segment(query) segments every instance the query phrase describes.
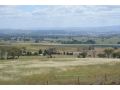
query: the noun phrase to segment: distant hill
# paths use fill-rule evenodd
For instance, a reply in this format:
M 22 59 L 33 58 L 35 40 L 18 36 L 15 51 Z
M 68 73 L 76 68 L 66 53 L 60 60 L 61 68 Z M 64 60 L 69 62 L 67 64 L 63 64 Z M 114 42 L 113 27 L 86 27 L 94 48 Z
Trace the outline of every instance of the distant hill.
M 0 36 L 3 35 L 19 35 L 17 34 L 22 35 L 31 35 L 29 36 L 34 35 L 32 36 L 36 35 L 38 36 L 45 35 L 65 35 L 63 36 L 68 35 L 94 35 L 92 36 L 99 35 L 103 35 L 116 34 L 120 34 L 120 26 L 106 26 L 102 27 L 69 27 L 63 28 L 59 27 L 53 28 L 43 28 L 31 29 L 27 30 L 19 29 L 0 29 Z

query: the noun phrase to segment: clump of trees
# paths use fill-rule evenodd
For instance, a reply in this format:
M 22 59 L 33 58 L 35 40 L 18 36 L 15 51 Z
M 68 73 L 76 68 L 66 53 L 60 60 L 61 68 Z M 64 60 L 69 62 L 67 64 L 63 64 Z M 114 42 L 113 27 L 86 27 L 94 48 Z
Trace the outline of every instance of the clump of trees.
M 19 58 L 20 54 L 21 56 L 21 52 L 20 48 L 14 47 L 10 48 L 7 52 L 8 54 L 7 55 L 7 59 L 12 59 Z
M 97 43 L 93 40 L 88 40 L 85 42 L 82 43 L 84 44 L 95 44 Z
M 29 51 L 28 50 L 26 54 L 29 56 L 33 55 L 31 54 L 33 53 Z
M 21 54 L 21 49 L 17 47 L 8 46 L 10 47 L 6 46 L 1 46 L 0 49 L 0 59 L 15 59 L 19 58 L 19 57 Z
M 107 48 L 109 49 L 105 49 L 102 54 L 101 52 L 100 54 L 99 52 L 98 57 L 105 58 L 120 58 L 120 51 L 117 51 L 117 52 L 113 49 Z
M 42 54 L 43 52 L 40 48 L 39 50 L 39 54 Z
M 81 58 L 86 58 L 87 56 L 87 52 L 83 52 L 81 53 L 76 57 Z
M 100 53 L 99 52 L 98 57 L 105 58 L 107 56 L 103 53 Z
M 53 57 L 52 54 L 56 54 L 57 53 L 56 48 L 47 48 L 49 49 L 45 49 L 43 53 L 44 56 L 48 56 L 48 58 L 52 58 Z
M 107 57 L 108 58 L 112 57 L 112 55 L 114 51 L 113 49 L 108 48 L 104 50 L 103 53 L 99 53 L 98 56 L 99 57 L 103 58 Z
M 112 55 L 114 51 L 113 49 L 108 49 L 110 48 L 104 50 L 105 55 L 109 58 L 113 56 Z
M 116 52 L 115 51 L 112 55 L 113 58 L 120 58 L 120 51 Z
M 0 59 L 17 59 L 21 56 L 34 56 L 32 55 L 36 56 L 40 56 L 38 55 L 42 56 L 40 55 L 47 56 L 49 58 L 53 58 L 53 55 L 56 54 L 58 55 L 62 53 L 60 53 L 60 52 L 55 49 L 57 48 L 49 48 L 44 50 L 40 49 L 37 51 L 29 51 L 24 47 L 19 48 L 14 46 L 0 46 Z M 88 47 L 83 47 L 80 51 L 80 48 L 77 52 L 71 51 L 64 51 L 62 54 L 65 55 L 75 55 L 79 58 L 85 58 L 90 56 L 91 58 L 92 56 L 95 57 L 96 55 L 96 51 L 94 46 L 90 46 Z M 103 52 L 98 54 L 97 56 L 101 58 L 120 58 L 120 51 L 117 50 L 119 49 L 109 48 L 105 48 Z
M 96 44 L 96 41 L 92 40 L 82 41 L 74 40 L 74 39 L 71 41 L 62 41 L 62 44 Z

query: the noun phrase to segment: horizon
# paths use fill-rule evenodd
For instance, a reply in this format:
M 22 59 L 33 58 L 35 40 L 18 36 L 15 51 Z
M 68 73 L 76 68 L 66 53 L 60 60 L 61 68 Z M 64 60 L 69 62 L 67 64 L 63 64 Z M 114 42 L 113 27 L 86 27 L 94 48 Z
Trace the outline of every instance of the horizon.
M 112 26 L 116 26 L 120 25 L 120 5 L 115 5 L 117 6 L 111 5 L 101 5 L 97 6 L 93 5 L 81 5 L 77 6 L 71 5 L 68 6 L 64 5 L 55 5 L 57 6 L 51 5 L 53 6 L 45 5 L 8 5 L 10 6 L 4 5 L 0 5 L 0 29 L 29 29 L 48 28 L 68 28 L 77 27 L 81 28 L 94 27 L 101 27 Z
M 97 26 L 83 27 L 46 27 L 32 28 L 24 28 L 26 29 L 18 28 L 0 28 L 0 30 L 18 30 L 27 31 L 38 30 L 42 30 L 40 31 L 45 30 L 56 30 L 54 31 L 59 30 L 63 30 L 67 31 L 65 30 L 69 31 L 67 30 L 76 31 L 85 31 L 83 30 L 87 31 L 89 31 L 87 30 L 91 31 L 91 28 L 93 32 L 95 28 L 95 30 L 98 29 L 99 31 L 99 28 L 107 28 L 108 30 L 113 28 L 111 27 L 113 27 L 115 31 L 117 27 L 117 31 L 118 29 L 120 26 L 120 25 L 115 25 L 111 26 Z M 101 29 L 101 31 L 102 31 L 102 30 Z

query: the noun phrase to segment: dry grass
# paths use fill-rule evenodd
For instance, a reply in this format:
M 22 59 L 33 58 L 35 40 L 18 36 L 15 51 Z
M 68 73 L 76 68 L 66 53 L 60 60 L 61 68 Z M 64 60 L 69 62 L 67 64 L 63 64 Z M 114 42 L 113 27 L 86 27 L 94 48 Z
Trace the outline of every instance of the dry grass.
M 76 74 L 77 71 L 81 70 L 81 72 L 85 72 L 83 71 L 86 67 L 87 70 L 97 69 L 96 70 L 100 67 L 97 66 L 104 64 L 109 64 L 111 67 L 117 65 L 115 64 L 120 62 L 120 60 L 118 59 L 109 59 L 91 58 L 56 58 L 49 58 L 37 56 L 38 57 L 21 57 L 20 59 L 16 60 L 2 60 L 0 64 L 0 71 L 1 69 L 0 76 L 0 84 L 46 84 L 47 79 L 48 80 L 50 84 L 68 84 L 72 84 L 74 80 L 74 77 L 71 78 L 67 77 L 60 77 L 62 79 L 60 79 L 59 80 L 59 76 L 56 77 L 56 75 L 67 75 L 65 74 L 68 73 L 67 76 L 75 75 L 80 75 L 82 74 Z M 87 71 L 83 74 L 82 75 L 85 76 L 86 76 L 86 73 L 90 74 L 92 74 Z M 96 67 L 91 67 L 91 65 L 96 65 Z M 78 67 L 84 67 L 84 69 L 83 70 Z M 71 74 L 70 72 L 74 72 L 74 71 L 76 72 Z M 96 71 L 96 73 L 98 72 L 99 74 L 99 71 Z M 88 79 L 84 80 L 82 81 L 88 81 L 86 80 Z M 101 65 L 100 68 L 102 69 Z M 70 81 L 71 83 L 67 82 Z M 106 72 L 108 72 L 107 69 Z M 91 69 L 88 68 L 90 67 Z M 116 71 L 118 71 L 117 69 Z M 50 82 L 51 80 L 51 83 Z

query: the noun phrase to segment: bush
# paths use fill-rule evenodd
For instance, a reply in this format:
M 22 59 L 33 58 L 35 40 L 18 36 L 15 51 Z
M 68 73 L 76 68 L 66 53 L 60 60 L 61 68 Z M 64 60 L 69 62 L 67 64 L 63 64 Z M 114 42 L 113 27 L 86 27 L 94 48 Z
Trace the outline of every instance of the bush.
M 106 56 L 105 54 L 98 54 L 98 57 L 103 58 L 107 57 Z
M 82 58 L 81 55 L 78 55 L 77 58 Z
M 29 50 L 27 53 L 28 56 L 31 56 L 32 54 Z
M 120 42 L 117 42 L 117 44 L 120 44 Z
M 110 48 L 106 49 L 105 48 L 104 52 L 109 59 L 112 55 L 114 51 L 113 49 L 108 49 Z
M 42 54 L 42 50 L 40 48 L 39 53 L 40 54 Z
M 85 52 L 83 52 L 76 57 L 81 58 L 86 58 L 87 57 L 87 53 Z
M 38 52 L 34 52 L 34 55 L 38 55 Z
M 93 40 L 88 40 L 84 43 L 87 44 L 95 44 L 97 43 Z
M 114 52 L 112 55 L 113 58 L 120 58 L 120 52 Z

